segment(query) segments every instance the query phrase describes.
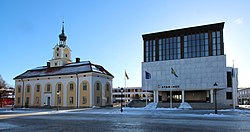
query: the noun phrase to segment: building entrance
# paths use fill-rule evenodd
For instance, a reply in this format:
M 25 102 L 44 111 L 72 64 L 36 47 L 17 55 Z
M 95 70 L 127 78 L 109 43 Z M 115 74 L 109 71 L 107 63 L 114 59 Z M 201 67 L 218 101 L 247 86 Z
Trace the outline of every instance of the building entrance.
M 184 91 L 185 95 L 184 93 L 184 101 L 187 102 L 210 102 L 210 94 L 208 90 L 200 90 L 198 91 Z M 170 91 L 159 91 L 159 102 L 170 102 Z M 182 91 L 172 91 L 172 101 L 178 103 L 182 102 Z
M 50 106 L 50 97 L 47 97 L 47 106 Z
M 159 102 L 170 102 L 170 91 L 159 91 Z M 181 91 L 172 91 L 172 101 L 175 102 L 181 102 L 182 101 L 182 97 L 181 97 L 182 95 Z
M 44 106 L 51 106 L 51 94 L 45 94 L 44 99 Z

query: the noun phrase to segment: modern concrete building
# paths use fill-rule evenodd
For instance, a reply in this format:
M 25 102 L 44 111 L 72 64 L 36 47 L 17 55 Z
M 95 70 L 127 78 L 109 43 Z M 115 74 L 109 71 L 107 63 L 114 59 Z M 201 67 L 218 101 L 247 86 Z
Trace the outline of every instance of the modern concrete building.
M 53 50 L 53 58 L 47 62 L 47 65 L 28 70 L 14 78 L 16 91 L 15 106 L 18 107 L 28 106 L 31 107 L 54 107 L 58 106 L 63 107 L 82 107 L 103 106 L 107 106 L 112 105 L 112 79 L 115 77 L 110 73 L 103 67 L 100 65 L 94 64 L 89 61 L 80 61 L 80 58 L 76 58 L 75 62 L 71 62 L 71 50 L 66 43 L 67 38 L 64 32 L 64 25 L 62 26 L 62 32 L 59 36 L 59 44 L 56 44 Z
M 238 101 L 240 105 L 250 105 L 250 88 L 240 88 L 238 91 Z
M 146 34 L 142 35 L 143 39 L 143 52 L 144 50 L 142 66 L 142 89 L 154 92 L 154 102 L 169 102 L 170 104 L 173 102 L 182 102 L 206 104 L 212 106 L 215 100 L 215 93 L 216 93 L 218 108 L 235 107 L 237 104 L 237 89 L 238 85 L 237 78 L 238 71 L 237 68 L 227 67 L 226 64 L 226 56 L 224 53 L 224 45 L 223 34 L 224 22 L 218 23 L 200 26 L 186 28 L 160 32 Z
M 143 91 L 141 87 L 125 87 L 127 88 L 123 88 L 123 92 L 121 94 L 121 88 L 113 88 L 112 92 L 113 98 L 113 103 L 116 104 L 120 104 L 121 100 L 122 100 L 125 105 L 125 101 L 127 105 L 130 101 L 135 100 L 147 101 L 145 100 L 147 99 L 149 101 L 153 100 L 153 96 L 152 92 L 149 92 L 144 90 Z

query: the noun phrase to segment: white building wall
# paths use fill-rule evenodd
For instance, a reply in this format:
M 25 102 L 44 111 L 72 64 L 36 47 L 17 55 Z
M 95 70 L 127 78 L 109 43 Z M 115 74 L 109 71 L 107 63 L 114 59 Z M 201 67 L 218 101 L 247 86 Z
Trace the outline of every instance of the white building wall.
M 106 83 L 109 83 L 110 85 L 110 90 L 112 90 L 112 78 L 111 78 L 108 76 L 100 74 L 93 74 L 92 81 L 92 92 L 93 90 L 94 91 L 94 85 L 96 81 L 100 81 L 102 86 L 102 97 L 101 102 L 102 100 L 102 106 L 105 106 L 107 99 L 105 96 L 105 87 Z M 92 94 L 92 95 L 93 105 L 94 103 L 94 92 Z
M 233 101 L 234 107 L 237 106 L 238 106 L 238 68 L 234 68 L 234 74 L 232 78 L 232 82 L 233 88 L 232 86 L 233 90 L 233 99 L 234 103 Z
M 162 86 L 179 86 L 179 88 L 175 88 L 172 90 L 205 90 L 212 89 L 215 82 L 217 83 L 219 88 L 226 88 L 226 58 L 225 54 L 220 56 L 214 56 L 195 58 L 186 59 L 172 60 L 163 61 L 149 62 L 142 62 L 142 90 L 150 90 L 169 91 L 169 88 L 162 88 Z M 151 74 L 151 79 L 145 79 L 145 70 Z M 171 72 L 171 66 L 176 72 L 179 77 L 175 77 Z
M 79 80 L 79 85 L 78 83 L 79 88 L 78 91 L 79 89 L 78 94 L 79 92 L 78 100 L 78 104 L 81 105 L 80 102 L 81 98 L 80 97 L 80 93 L 81 87 L 80 86 L 83 80 L 84 81 L 88 81 L 88 82 L 90 86 L 90 94 L 93 92 L 91 88 L 92 88 L 91 83 L 92 85 L 92 77 L 90 73 L 84 73 L 86 74 L 83 73 L 78 75 L 79 77 L 80 75 Z M 90 101 L 90 105 L 93 106 L 91 105 L 93 101 L 91 98 Z M 86 75 L 86 77 L 83 77 L 83 75 Z
M 78 101 L 76 101 L 76 103 L 79 107 L 81 98 L 80 97 L 80 92 L 81 88 L 80 86 L 81 82 L 85 80 L 89 82 L 90 86 L 90 106 L 94 106 L 94 85 L 96 81 L 100 81 L 102 85 L 102 105 L 105 106 L 107 100 L 105 96 L 105 87 L 106 83 L 110 83 L 110 89 L 112 92 L 112 80 L 113 78 L 109 76 L 97 73 L 80 73 L 82 74 L 78 74 L 79 80 L 78 85 L 77 83 L 77 79 L 76 74 L 67 75 L 53 76 L 39 77 L 39 80 L 36 79 L 38 78 L 34 78 L 24 79 L 24 87 L 22 81 L 16 81 L 15 86 L 16 88 L 19 84 L 20 85 L 22 86 L 23 98 L 22 105 L 25 106 L 25 98 L 26 100 L 25 91 L 25 86 L 29 84 L 31 85 L 31 97 L 30 101 L 32 106 L 33 106 L 34 100 L 34 93 L 36 89 L 36 84 L 40 83 L 41 87 L 40 86 L 41 94 L 41 102 L 40 106 L 44 106 L 44 102 L 47 106 L 46 97 L 51 97 L 50 101 L 50 105 L 52 106 L 56 106 L 57 105 L 55 101 L 56 95 L 56 84 L 58 83 L 62 83 L 63 87 L 63 106 L 67 108 L 67 100 L 68 102 L 67 93 L 67 87 L 68 83 L 73 82 L 76 84 L 76 90 L 75 97 Z M 44 93 L 44 89 L 45 89 L 47 83 L 51 83 L 51 93 Z M 84 78 L 83 75 L 87 75 Z M 77 95 L 78 92 L 78 97 Z M 111 99 L 112 101 L 112 96 Z

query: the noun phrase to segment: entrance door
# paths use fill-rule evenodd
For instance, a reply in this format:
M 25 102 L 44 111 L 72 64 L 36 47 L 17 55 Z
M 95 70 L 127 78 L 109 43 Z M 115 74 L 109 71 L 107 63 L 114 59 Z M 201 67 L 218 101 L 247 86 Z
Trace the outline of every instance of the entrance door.
M 47 97 L 47 105 L 50 106 L 50 97 Z
M 158 96 L 158 100 L 161 101 L 162 101 L 162 96 Z

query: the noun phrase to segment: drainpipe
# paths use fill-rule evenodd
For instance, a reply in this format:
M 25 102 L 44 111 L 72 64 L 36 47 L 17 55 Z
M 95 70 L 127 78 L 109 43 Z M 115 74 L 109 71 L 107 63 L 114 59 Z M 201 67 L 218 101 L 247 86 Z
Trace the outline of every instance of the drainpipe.
M 22 77 L 21 82 L 22 80 L 23 84 L 22 87 L 23 85 L 22 92 L 22 106 L 21 106 L 23 109 L 24 99 L 24 82 Z
M 76 87 L 77 97 L 76 99 L 77 103 L 77 109 L 79 106 L 79 100 L 78 96 L 79 92 L 79 78 L 77 73 L 76 72 L 77 82 L 77 89 Z

